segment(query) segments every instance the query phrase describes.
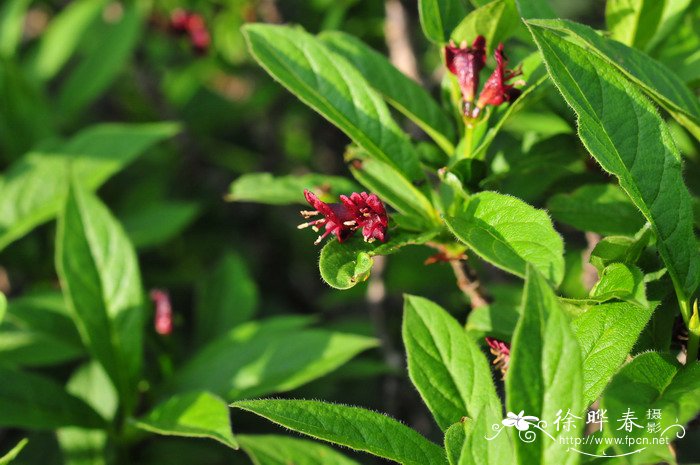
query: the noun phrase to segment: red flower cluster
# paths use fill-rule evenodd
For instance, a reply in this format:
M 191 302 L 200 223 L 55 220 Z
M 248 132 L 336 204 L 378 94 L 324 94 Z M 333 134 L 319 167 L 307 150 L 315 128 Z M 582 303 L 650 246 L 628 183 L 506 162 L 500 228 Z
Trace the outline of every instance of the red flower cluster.
M 504 377 L 506 375 L 510 360 L 510 344 L 491 337 L 485 337 L 486 342 L 490 348 L 490 352 L 495 356 L 493 363 L 501 372 Z
M 172 308 L 169 295 L 167 292 L 157 289 L 150 290 L 150 298 L 155 305 L 154 327 L 156 332 L 161 335 L 167 335 L 171 334 L 173 329 Z
M 486 105 L 498 106 L 505 102 L 515 100 L 520 93 L 513 85 L 507 82 L 521 74 L 520 69 L 512 70 L 506 70 L 507 58 L 503 51 L 503 44 L 499 44 L 494 53 L 497 64 L 496 68 L 485 83 L 477 101 L 474 105 L 476 93 L 479 86 L 479 75 L 485 64 L 485 48 L 486 42 L 483 36 L 478 36 L 469 48 L 465 41 L 458 47 L 452 42 L 445 47 L 445 59 L 449 71 L 457 77 L 461 90 L 464 103 L 463 113 L 467 118 L 476 118 Z
M 384 205 L 375 194 L 359 193 L 352 193 L 350 197 L 343 195 L 339 196 L 341 203 L 325 203 L 309 190 L 305 190 L 304 195 L 307 201 L 314 209 L 313 211 L 300 211 L 305 220 L 321 214 L 322 218 L 300 224 L 299 229 L 310 227 L 317 232 L 323 227 L 325 231 L 316 239 L 315 244 L 319 244 L 322 240 L 330 234 L 335 235 L 341 243 L 351 237 L 356 231 L 361 229 L 365 241 L 370 242 L 377 240 L 385 242 L 387 234 L 388 218 Z
M 170 26 L 173 31 L 180 34 L 187 34 L 194 49 L 199 53 L 205 53 L 211 44 L 211 38 L 203 17 L 199 14 L 190 12 L 183 9 L 176 9 L 171 13 L 170 20 Z

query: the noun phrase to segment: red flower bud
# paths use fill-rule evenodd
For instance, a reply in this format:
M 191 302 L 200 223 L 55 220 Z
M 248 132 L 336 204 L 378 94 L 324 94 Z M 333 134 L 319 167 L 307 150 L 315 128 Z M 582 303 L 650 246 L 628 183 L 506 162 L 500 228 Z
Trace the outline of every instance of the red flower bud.
M 171 334 L 173 329 L 172 312 L 172 308 L 169 295 L 167 292 L 157 289 L 153 289 L 150 293 L 150 297 L 155 306 L 154 327 L 156 332 L 161 335 L 167 335 Z
M 458 48 L 452 41 L 445 48 L 445 56 L 446 64 L 450 72 L 457 77 L 465 106 L 465 113 L 468 114 L 479 85 L 479 75 L 485 64 L 485 40 L 483 36 L 477 36 L 473 42 L 471 47 L 467 47 L 466 42 L 463 42 Z
M 478 111 L 488 105 L 498 106 L 505 102 L 513 100 L 519 95 L 519 91 L 515 89 L 513 84 L 506 83 L 516 76 L 522 74 L 520 69 L 512 70 L 506 70 L 507 58 L 503 52 L 503 44 L 499 44 L 494 54 L 497 64 L 496 68 L 486 82 L 482 90 L 476 105 L 477 107 L 474 116 L 478 116 Z
M 383 204 L 375 194 L 359 193 L 353 193 L 348 197 L 344 195 L 340 196 L 341 203 L 325 203 L 309 190 L 305 190 L 304 195 L 307 201 L 315 210 L 311 211 L 301 211 L 302 216 L 307 219 L 320 215 L 324 218 L 318 219 L 300 224 L 299 229 L 309 227 L 318 232 L 322 227 L 326 230 L 316 239 L 315 244 L 319 244 L 322 240 L 330 234 L 335 235 L 341 243 L 353 235 L 356 231 L 360 229 L 365 241 L 370 242 L 377 240 L 385 243 L 388 226 L 388 217 Z

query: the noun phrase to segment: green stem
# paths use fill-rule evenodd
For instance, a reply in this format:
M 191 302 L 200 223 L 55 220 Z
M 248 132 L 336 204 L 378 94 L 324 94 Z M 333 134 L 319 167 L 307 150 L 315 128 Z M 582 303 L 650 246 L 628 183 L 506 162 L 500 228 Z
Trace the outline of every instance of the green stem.
M 473 142 L 473 133 L 474 129 L 473 124 L 465 119 L 465 158 L 472 158 Z
M 700 343 L 700 334 L 689 330 L 689 337 L 688 341 L 686 361 L 686 365 L 690 365 L 692 363 L 697 360 L 698 354 L 698 350 Z

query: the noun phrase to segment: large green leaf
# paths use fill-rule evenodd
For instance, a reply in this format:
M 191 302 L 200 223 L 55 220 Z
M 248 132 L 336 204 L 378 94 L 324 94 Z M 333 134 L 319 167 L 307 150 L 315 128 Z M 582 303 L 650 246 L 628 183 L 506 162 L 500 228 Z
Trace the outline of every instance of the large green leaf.
M 604 169 L 618 177 L 620 185 L 651 224 L 657 238 L 657 248 L 667 267 L 682 302 L 692 295 L 700 280 L 700 261 L 693 231 L 691 198 L 683 182 L 680 156 L 673 142 L 669 130 L 652 105 L 637 88 L 631 85 L 619 71 L 607 62 L 586 50 L 563 39 L 554 32 L 535 23 L 530 23 L 530 29 L 546 62 L 550 76 L 568 103 L 577 114 L 579 134 L 584 144 Z
M 15 459 L 28 443 L 28 439 L 25 438 L 18 442 L 13 448 L 0 458 L 0 465 L 7 465 L 11 463 Z
M 447 460 L 443 449 L 425 438 L 415 431 L 385 415 L 360 408 L 314 401 L 300 400 L 283 400 L 266 399 L 235 402 L 233 406 L 257 414 L 283 426 L 310 436 L 354 449 L 362 451 L 406 465 L 447 465 Z
M 212 342 L 201 350 L 174 375 L 165 388 L 166 393 L 208 390 L 231 401 L 241 398 L 291 390 L 333 371 L 363 351 L 376 346 L 377 342 L 372 338 L 351 334 L 313 329 L 299 329 L 306 320 L 277 318 L 263 322 L 251 322 L 240 325 Z
M 0 367 L 0 417 L 0 426 L 7 427 L 13 427 L 36 430 L 50 430 L 63 426 L 71 425 L 89 428 L 100 428 L 105 426 L 104 420 L 89 406 L 81 400 L 69 394 L 60 386 L 51 380 L 42 376 L 22 372 Z
M 537 209 L 516 198 L 494 192 L 482 192 L 470 197 L 461 213 L 445 218 L 446 224 L 459 240 L 465 243 L 482 258 L 507 271 L 520 276 L 524 276 L 527 263 L 532 264 L 549 280 L 555 284 L 560 284 L 564 274 L 563 242 L 561 237 L 554 229 L 551 221 L 546 212 Z
M 342 243 L 338 242 L 334 237 L 328 240 L 321 251 L 319 262 L 319 270 L 324 281 L 333 288 L 340 289 L 348 289 L 364 281 L 368 278 L 374 262 L 372 256 L 393 254 L 404 246 L 425 243 L 435 236 L 437 232 L 429 232 L 421 234 L 400 231 L 395 233 L 391 232 L 386 243 L 368 243 L 356 236 L 351 239 Z
M 237 438 L 242 448 L 248 455 L 255 465 L 288 465 L 292 463 L 296 465 L 359 465 L 358 463 L 346 457 L 328 446 L 311 441 L 278 435 L 238 435 Z
M 631 432 L 623 432 L 633 441 L 638 438 L 646 437 L 650 444 L 642 453 L 634 455 L 630 463 L 659 463 L 659 457 L 668 452 L 668 445 L 652 445 L 651 438 L 660 436 L 671 439 L 682 431 L 671 425 L 684 425 L 695 417 L 700 410 L 700 365 L 697 361 L 683 368 L 670 354 L 661 354 L 654 352 L 647 352 L 636 357 L 616 374 L 602 399 L 601 408 L 607 409 L 607 416 L 610 423 L 606 426 L 608 434 L 621 427 L 620 419 L 629 408 L 636 417 L 635 424 L 641 424 L 642 428 L 633 427 Z M 618 453 L 625 453 L 641 448 L 633 442 L 631 446 L 623 442 L 615 447 Z M 649 433 L 644 426 L 651 420 L 662 427 L 656 434 Z M 648 410 L 660 410 L 662 418 L 653 420 L 647 418 Z
M 297 204 L 306 204 L 303 193 L 305 188 L 317 194 L 323 201 L 329 201 L 341 194 L 347 194 L 358 190 L 355 183 L 343 177 L 318 174 L 291 175 L 275 177 L 269 173 L 251 173 L 242 175 L 231 184 L 227 200 L 231 201 L 254 202 L 276 205 Z
M 346 59 L 330 50 L 317 38 L 298 28 L 258 24 L 249 24 L 242 28 L 251 52 L 258 62 L 277 80 L 303 101 L 317 111 L 342 130 L 352 139 L 374 157 L 393 165 L 413 181 L 423 178 L 419 165 L 417 152 L 407 137 L 393 120 L 389 111 L 381 97 Z
M 10 301 L 5 319 L 0 325 L 0 363 L 19 366 L 44 366 L 69 361 L 84 356 L 86 352 L 79 335 L 65 305 L 62 295 L 57 292 L 33 292 Z
M 173 397 L 158 405 L 143 417 L 134 421 L 134 425 L 141 429 L 162 435 L 188 437 L 202 437 L 214 439 L 234 449 L 238 449 L 238 444 L 231 431 L 228 406 L 222 399 L 207 392 L 191 392 Z
M 665 1 L 653 0 L 607 0 L 605 13 L 607 26 L 612 38 L 628 46 L 643 49 L 654 35 L 661 19 Z
M 463 417 L 480 418 L 489 425 L 500 422 L 502 416 L 502 407 L 494 386 L 490 367 L 486 358 L 474 341 L 469 337 L 463 327 L 441 307 L 423 298 L 407 295 L 405 299 L 402 333 L 407 354 L 409 375 L 443 432 Z M 509 463 L 512 459 L 512 449 L 505 434 L 499 440 L 491 441 L 480 455 L 492 463 Z
M 645 220 L 626 193 L 616 185 L 610 184 L 592 184 L 583 186 L 568 194 L 556 194 L 549 199 L 547 208 L 556 221 L 570 225 L 582 231 L 590 231 L 605 235 L 633 235 L 644 225 Z
M 88 105 L 111 85 L 117 77 L 119 73 L 123 71 L 126 63 L 138 42 L 142 21 L 139 4 L 126 4 L 121 16 L 117 21 L 111 22 L 104 21 L 100 25 L 98 37 L 94 38 L 89 51 L 67 77 L 58 92 L 57 111 L 65 118 L 69 118 Z
M 533 27 L 546 29 L 565 35 L 567 39 L 579 45 L 619 70 L 642 89 L 647 95 L 663 107 L 680 123 L 693 133 L 696 137 L 700 139 L 700 102 L 676 74 L 674 70 L 655 60 L 639 50 L 628 47 L 616 41 L 605 38 L 589 27 L 578 23 L 562 20 L 533 20 L 528 23 Z
M 418 6 L 420 22 L 424 33 L 429 40 L 439 45 L 441 45 L 447 42 L 453 30 L 469 11 L 464 0 L 419 0 Z
M 408 117 L 420 127 L 446 152 L 451 155 L 454 150 L 453 142 L 455 135 L 454 124 L 447 114 L 429 94 L 416 82 L 408 77 L 396 68 L 385 56 L 379 53 L 352 35 L 338 31 L 323 33 L 320 37 L 333 51 L 343 56 L 355 66 L 375 89 L 382 94 L 387 101 L 399 111 Z
M 613 375 L 626 359 L 647 323 L 653 311 L 653 307 L 642 307 L 628 303 L 609 303 L 592 307 L 572 322 L 572 330 L 579 343 L 583 358 L 583 379 L 584 405 L 591 405 L 604 390 Z
M 0 325 L 4 319 L 7 309 L 7 300 L 5 296 L 1 291 L 0 294 Z
M 580 417 L 587 406 L 583 403 L 583 382 L 581 353 L 566 316 L 560 307 L 557 298 L 541 274 L 533 266 L 528 266 L 523 301 L 523 311 L 513 337 L 510 364 L 506 378 L 506 394 L 508 411 L 516 413 L 524 411 L 526 415 L 535 416 L 551 425 L 560 409 L 563 415 L 570 409 L 572 414 Z M 577 464 L 578 456 L 569 452 L 566 443 L 558 440 L 580 436 L 583 425 L 581 421 L 574 421 L 571 431 L 547 429 L 551 437 L 535 429 L 536 440 L 532 442 L 516 440 L 515 446 L 519 465 L 546 464 Z
M 156 123 L 135 125 L 115 124 L 105 124 L 91 127 L 81 132 L 55 150 L 38 150 L 29 153 L 9 167 L 0 180 L 0 250 L 38 225 L 53 218 L 64 201 L 69 177 L 69 165 L 76 178 L 87 188 L 95 189 L 139 155 L 155 144 L 174 135 L 179 127 L 171 123 Z
M 513 0 L 494 0 L 476 9 L 468 14 L 455 28 L 450 35 L 457 44 L 466 41 L 470 44 L 476 36 L 481 35 L 485 37 L 487 46 L 487 51 L 489 54 L 496 48 L 499 43 L 504 42 L 522 26 L 519 20 L 518 10 Z
M 144 317 L 142 305 L 142 287 L 136 254 L 124 231 L 105 206 L 91 193 L 74 183 L 70 188 L 64 211 L 60 217 L 57 238 L 56 263 L 65 297 L 85 344 L 96 359 L 102 364 L 117 388 L 123 401 L 129 404 L 142 363 L 142 342 Z
M 201 283 L 197 305 L 196 319 L 197 323 L 197 339 L 201 342 L 210 341 L 226 333 L 237 325 L 250 319 L 256 313 L 258 302 L 258 290 L 245 262 L 241 257 L 233 253 L 227 253 L 210 275 L 205 278 Z

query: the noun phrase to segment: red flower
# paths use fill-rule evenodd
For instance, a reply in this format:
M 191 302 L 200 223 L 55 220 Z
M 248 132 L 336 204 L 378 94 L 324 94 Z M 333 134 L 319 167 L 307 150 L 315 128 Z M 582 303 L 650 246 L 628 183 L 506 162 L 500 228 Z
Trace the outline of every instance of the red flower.
M 522 74 L 520 69 L 512 70 L 506 70 L 507 58 L 503 52 L 503 44 L 499 44 L 494 54 L 497 64 L 496 68 L 486 82 L 482 90 L 476 105 L 477 107 L 473 116 L 477 116 L 480 109 L 482 109 L 487 105 L 498 106 L 505 102 L 514 100 L 520 93 L 519 89 L 515 89 L 513 84 L 508 84 L 507 82 L 518 75 Z
M 323 227 L 326 231 L 316 239 L 315 244 L 319 244 L 329 234 L 335 235 L 341 243 L 353 235 L 360 228 L 365 241 L 370 242 L 377 240 L 385 243 L 388 224 L 388 217 L 383 204 L 375 194 L 359 193 L 353 193 L 348 197 L 344 195 L 340 196 L 341 203 L 333 203 L 329 204 L 321 201 L 317 196 L 308 190 L 304 190 L 304 195 L 307 201 L 315 210 L 311 211 L 301 211 L 302 216 L 307 219 L 320 215 L 324 217 L 298 225 L 299 229 L 310 227 L 317 232 Z
M 169 295 L 167 292 L 157 289 L 152 289 L 149 296 L 155 305 L 154 327 L 156 332 L 161 335 L 167 335 L 171 334 L 173 329 L 172 308 Z
M 475 97 L 479 84 L 479 75 L 485 64 L 485 46 L 486 42 L 484 36 L 477 36 L 473 42 L 471 47 L 467 47 L 466 42 L 462 42 L 458 48 L 452 41 L 445 48 L 445 56 L 446 64 L 450 72 L 457 77 L 465 106 L 464 111 L 467 116 L 471 113 L 471 104 Z
M 493 363 L 501 372 L 504 377 L 506 375 L 510 360 L 510 344 L 491 337 L 486 337 L 485 340 L 490 348 L 490 352 L 495 356 Z

